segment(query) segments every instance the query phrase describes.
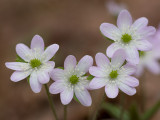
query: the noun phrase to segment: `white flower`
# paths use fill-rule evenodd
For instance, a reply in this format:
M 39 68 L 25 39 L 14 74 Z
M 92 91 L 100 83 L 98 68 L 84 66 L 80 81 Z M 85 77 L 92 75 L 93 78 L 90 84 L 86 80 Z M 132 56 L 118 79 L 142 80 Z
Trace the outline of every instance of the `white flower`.
M 90 81 L 88 79 L 87 81 L 87 76 L 84 76 L 88 71 L 91 66 L 92 66 L 93 62 L 93 61 L 92 57 L 87 55 L 82 58 L 79 62 L 78 65 L 75 57 L 71 55 L 70 55 L 65 59 L 64 66 L 64 70 L 60 69 L 54 69 L 51 73 L 51 77 L 55 82 L 51 85 L 49 89 L 51 94 L 56 94 L 60 93 L 61 102 L 65 105 L 70 103 L 75 93 L 75 95 L 78 99 L 82 105 L 86 106 L 90 106 L 92 102 L 91 97 L 87 89 Z
M 55 44 L 51 45 L 44 50 L 44 42 L 42 38 L 38 35 L 35 35 L 32 40 L 31 43 L 31 49 L 29 48 L 25 45 L 21 43 L 16 45 L 16 50 L 17 54 L 26 62 L 7 62 L 5 63 L 6 67 L 10 69 L 14 70 L 16 71 L 12 74 L 10 79 L 15 82 L 17 82 L 26 78 L 29 76 L 30 76 L 29 81 L 31 88 L 33 91 L 33 92 L 37 93 L 41 91 L 42 85 L 48 83 L 50 79 L 49 72 L 54 68 L 55 64 L 53 61 L 49 61 L 55 54 L 59 48 L 59 45 Z
M 127 57 L 127 61 L 133 64 L 138 64 L 139 62 L 139 55 L 138 50 L 143 51 L 147 51 L 151 50 L 152 46 L 152 45 L 146 40 L 156 32 L 155 28 L 151 26 L 147 26 L 148 22 L 148 20 L 144 17 L 142 17 L 138 19 L 132 24 L 132 18 L 130 14 L 127 10 L 122 10 L 119 15 L 118 17 L 117 24 L 118 28 L 112 24 L 108 23 L 102 23 L 100 27 L 101 32 L 107 37 L 113 40 L 115 42 L 108 47 L 106 52 L 109 57 L 112 57 L 116 50 L 117 51 L 119 49 L 124 49 L 126 53 Z
M 138 86 L 139 85 L 139 81 L 135 78 L 131 76 L 135 71 L 135 67 L 129 64 L 123 65 L 125 61 L 126 55 L 125 55 L 123 50 L 119 50 L 115 52 L 111 60 L 111 63 L 109 60 L 103 53 L 97 53 L 95 58 L 97 66 L 93 66 L 89 69 L 89 73 L 94 76 L 95 76 L 90 83 L 89 86 L 92 89 L 98 89 L 105 86 L 105 90 L 106 94 L 109 98 L 113 98 L 117 97 L 118 93 L 119 93 L 119 89 L 125 93 L 129 95 L 133 95 L 136 93 L 136 89 L 134 87 Z

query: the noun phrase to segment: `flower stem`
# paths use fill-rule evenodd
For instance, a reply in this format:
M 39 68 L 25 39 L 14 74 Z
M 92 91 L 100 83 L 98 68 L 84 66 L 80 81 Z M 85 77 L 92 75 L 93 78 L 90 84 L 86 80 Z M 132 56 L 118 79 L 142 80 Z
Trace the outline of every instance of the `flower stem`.
M 54 116 L 56 120 L 58 120 L 58 119 L 55 109 L 51 96 L 51 93 L 50 95 L 49 90 L 47 84 L 43 85 L 45 86 L 46 93 L 48 97 L 48 100 L 52 110 Z
M 64 105 L 64 120 L 67 120 L 67 105 Z
M 119 120 L 123 120 L 124 113 L 125 109 L 124 107 L 125 101 L 125 97 L 123 93 L 121 93 L 120 100 L 121 108 L 120 117 L 119 115 Z

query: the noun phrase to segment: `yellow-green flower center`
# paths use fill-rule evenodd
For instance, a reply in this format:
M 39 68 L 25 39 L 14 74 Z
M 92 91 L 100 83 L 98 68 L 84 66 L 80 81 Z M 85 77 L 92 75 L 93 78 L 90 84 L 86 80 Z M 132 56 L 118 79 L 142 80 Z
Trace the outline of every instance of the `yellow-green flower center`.
M 109 75 L 111 79 L 113 79 L 117 78 L 118 74 L 117 70 L 112 70 L 112 71 Z
M 143 51 L 139 51 L 139 55 L 140 57 L 144 57 L 145 56 L 145 52 Z
M 79 77 L 75 76 L 77 75 L 72 75 L 69 80 L 70 83 L 74 85 L 78 83 L 79 81 Z
M 130 42 L 132 40 L 132 36 L 128 34 L 127 35 L 126 33 L 122 35 L 121 40 L 124 42 L 122 43 L 126 43 L 126 44 Z
M 34 68 L 38 67 L 42 64 L 40 60 L 38 59 L 32 59 L 30 62 L 31 67 Z

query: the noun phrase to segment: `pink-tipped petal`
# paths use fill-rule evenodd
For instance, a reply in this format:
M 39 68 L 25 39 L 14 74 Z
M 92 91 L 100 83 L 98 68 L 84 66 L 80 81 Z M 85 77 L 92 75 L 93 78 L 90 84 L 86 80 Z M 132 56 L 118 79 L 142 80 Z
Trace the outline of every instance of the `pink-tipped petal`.
M 97 53 L 95 57 L 96 62 L 97 66 L 102 67 L 103 68 L 108 66 L 110 62 L 108 58 L 106 57 L 107 56 L 102 53 Z
M 107 82 L 106 78 L 100 78 L 94 77 L 96 78 L 93 78 L 89 84 L 89 88 L 94 89 L 98 89 L 104 87 L 107 83 Z
M 92 66 L 91 68 L 90 66 L 89 73 L 92 75 L 98 77 L 105 77 L 106 75 L 106 74 L 103 69 L 98 67 Z
M 20 81 L 24 79 L 30 75 L 31 74 L 31 70 L 26 70 L 28 71 L 16 71 L 12 74 L 10 78 L 12 80 L 10 81 L 16 82 Z
M 120 36 L 120 32 L 118 28 L 112 24 L 108 23 L 102 23 L 100 26 L 100 30 L 104 36 L 109 37 L 107 38 L 111 38 L 110 39 L 115 41 L 117 37 L 117 35 Z M 115 35 L 115 33 L 116 33 L 116 34 Z
M 87 106 L 91 106 L 92 100 L 90 94 L 86 89 L 82 90 L 78 90 L 80 89 L 76 90 L 75 89 L 75 94 L 77 98 L 80 102 L 82 105 Z
M 134 77 L 130 76 L 125 76 L 121 81 L 125 84 L 131 87 L 137 87 L 139 84 L 139 80 Z
M 127 94 L 127 95 L 131 96 L 135 94 L 136 93 L 136 89 L 129 86 L 121 82 L 120 82 L 118 86 L 120 90 Z
M 78 64 L 77 66 L 78 70 L 77 72 L 81 73 L 79 74 L 83 73 L 84 73 L 84 74 L 88 72 L 90 67 L 93 65 L 93 58 L 91 56 L 87 55 L 86 55 L 82 58 L 81 59 Z
M 121 48 L 117 43 L 113 43 L 107 48 L 106 52 L 107 56 L 111 58 L 116 51 Z
M 122 29 L 120 30 L 125 30 L 127 28 L 131 26 L 132 22 L 132 18 L 130 14 L 127 10 L 122 10 L 119 15 L 117 20 L 117 24 L 118 28 Z
M 32 74 L 30 76 L 30 80 L 29 81 L 31 88 L 34 93 L 39 93 L 41 91 L 42 85 L 38 80 L 37 75 L 37 73 L 36 72 L 32 72 Z
M 66 89 L 62 92 L 60 94 L 61 101 L 63 105 L 66 105 L 70 103 L 73 97 L 73 93 L 74 94 L 72 89 L 71 88 L 67 88 L 69 89 Z
M 40 50 L 42 53 L 44 50 L 44 42 L 42 37 L 38 35 L 36 35 L 32 38 L 31 45 L 31 49 L 34 50 Z
M 72 55 L 71 55 L 67 56 L 67 57 L 64 62 L 64 69 L 69 71 L 73 71 L 76 66 L 77 62 L 76 58 Z
M 120 49 L 116 51 L 113 55 L 111 59 L 111 62 L 112 66 L 118 67 L 117 68 L 122 66 L 125 61 L 126 57 L 126 55 L 124 51 L 125 50 Z
M 14 70 L 20 71 L 24 71 L 30 69 L 30 65 L 28 63 L 16 62 L 6 62 L 5 64 L 7 68 Z
M 133 24 L 132 26 L 135 30 L 140 29 L 147 26 L 148 22 L 148 19 L 144 17 L 140 17 L 142 18 L 137 19 Z
M 50 93 L 52 94 L 56 94 L 60 93 L 64 91 L 64 85 L 61 81 L 57 81 L 53 83 L 52 83 L 50 87 L 49 88 Z
M 136 42 L 136 47 L 139 49 L 137 50 L 144 51 L 148 51 L 152 49 L 152 44 L 146 40 L 140 40 Z
M 118 85 L 108 84 L 105 86 L 105 91 L 107 96 L 110 98 L 116 98 L 118 96 L 119 90 L 117 86 Z
M 46 62 L 50 60 L 55 54 L 58 50 L 59 49 L 59 45 L 57 44 L 53 44 L 48 47 L 46 49 L 42 55 L 42 58 L 41 58 L 43 62 Z
M 52 79 L 52 80 L 56 81 L 65 79 L 64 78 L 64 70 L 56 68 L 55 70 L 54 68 L 50 74 L 50 76 Z
M 21 43 L 19 44 L 17 44 L 16 47 L 16 51 L 18 55 L 19 56 L 24 60 L 27 62 L 28 62 L 33 58 L 31 50 L 25 45 Z

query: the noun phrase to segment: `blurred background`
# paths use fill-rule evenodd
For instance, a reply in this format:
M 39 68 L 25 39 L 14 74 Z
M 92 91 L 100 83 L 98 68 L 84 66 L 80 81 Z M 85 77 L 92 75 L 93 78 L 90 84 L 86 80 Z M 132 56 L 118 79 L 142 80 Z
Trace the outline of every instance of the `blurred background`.
M 0 84 L 0 120 L 52 120 L 52 113 L 44 89 L 44 87 L 39 95 L 32 92 L 26 80 L 16 83 L 10 81 L 10 76 L 13 71 L 6 68 L 4 64 L 6 61 L 10 62 L 15 61 L 16 57 L 15 47 L 17 43 L 23 43 L 29 46 L 32 38 L 36 34 L 41 35 L 44 39 L 46 47 L 47 46 L 54 43 L 60 44 L 60 48 L 55 57 L 56 67 L 63 66 L 63 63 L 66 56 L 71 54 L 76 56 L 78 60 L 86 54 L 90 55 L 94 57 L 97 52 L 101 52 L 105 53 L 107 46 L 111 44 L 111 42 L 105 39 L 101 34 L 99 29 L 100 23 L 107 22 L 115 24 L 116 20 L 107 8 L 107 0 L 0 0 L 0 73 L 1 77 Z M 157 27 L 160 22 L 160 0 L 117 0 L 118 3 L 124 3 L 135 19 L 144 16 L 149 19 L 149 25 Z M 145 109 L 149 108 L 157 102 L 160 98 L 160 75 L 154 75 L 146 70 L 143 77 L 139 80 L 147 79 L 143 83 L 145 87 L 146 95 L 146 100 Z M 73 100 L 68 107 L 68 120 L 87 120 L 88 114 L 92 114 L 93 109 L 95 108 L 94 104 L 96 104 L 99 100 L 97 96 L 101 96 L 102 91 L 104 91 L 104 87 L 100 90 L 92 91 L 93 104 L 90 108 L 84 107 Z M 60 120 L 63 120 L 63 106 L 61 105 L 59 95 L 54 95 L 53 98 Z M 138 93 L 132 97 L 126 96 L 125 105 L 126 103 L 126 108 L 134 101 L 140 104 L 141 98 L 139 87 L 138 89 Z M 97 119 L 113 118 L 107 113 L 102 110 Z M 107 102 L 118 104 L 120 95 L 115 99 L 106 99 Z M 160 111 L 158 111 L 151 120 L 159 120 L 160 116 Z

